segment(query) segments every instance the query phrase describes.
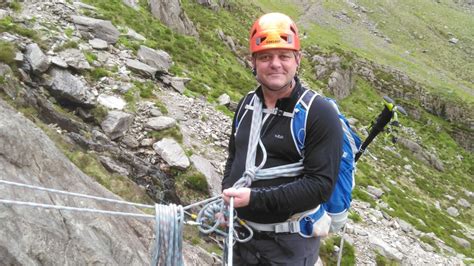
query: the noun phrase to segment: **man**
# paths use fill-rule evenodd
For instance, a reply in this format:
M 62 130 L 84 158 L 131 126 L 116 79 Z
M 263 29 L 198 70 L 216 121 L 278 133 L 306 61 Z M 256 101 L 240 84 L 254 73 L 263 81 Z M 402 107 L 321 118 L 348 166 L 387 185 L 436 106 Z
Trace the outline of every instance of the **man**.
M 281 224 L 285 225 L 290 217 L 299 217 L 318 208 L 320 204 L 329 199 L 338 175 L 339 164 L 342 153 L 342 129 L 336 112 L 332 106 L 320 96 L 316 96 L 309 106 L 305 130 L 304 149 L 300 152 L 297 148 L 292 133 L 292 114 L 297 103 L 307 89 L 303 88 L 297 76 L 297 72 L 301 59 L 300 44 L 296 24 L 287 16 L 280 13 L 269 13 L 259 18 L 254 24 L 250 32 L 250 48 L 255 77 L 260 85 L 255 92 L 248 95 L 241 100 L 234 118 L 232 133 L 229 144 L 229 154 L 222 183 L 224 200 L 228 203 L 233 196 L 237 215 L 253 228 L 254 235 L 248 243 L 235 243 L 233 256 L 235 265 L 314 265 L 318 257 L 320 241 L 320 237 L 303 236 L 293 230 L 266 230 Z M 276 171 L 271 179 L 258 179 L 259 173 L 277 166 L 284 166 L 289 169 Z M 294 165 L 302 166 L 299 170 Z M 238 231 L 243 234 L 243 230 Z

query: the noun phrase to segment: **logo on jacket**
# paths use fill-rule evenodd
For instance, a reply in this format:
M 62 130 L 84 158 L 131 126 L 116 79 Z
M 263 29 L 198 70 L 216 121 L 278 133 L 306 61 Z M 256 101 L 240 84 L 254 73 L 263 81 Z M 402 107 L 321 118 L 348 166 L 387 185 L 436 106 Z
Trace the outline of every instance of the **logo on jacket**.
M 275 136 L 274 134 L 275 138 L 280 139 L 284 139 L 284 136 L 279 134 L 275 134 Z

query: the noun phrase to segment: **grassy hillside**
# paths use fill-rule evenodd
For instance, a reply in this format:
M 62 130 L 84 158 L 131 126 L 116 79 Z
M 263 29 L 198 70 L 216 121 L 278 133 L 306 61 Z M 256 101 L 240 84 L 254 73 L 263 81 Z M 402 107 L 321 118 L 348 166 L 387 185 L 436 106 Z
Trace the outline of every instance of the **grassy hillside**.
M 349 6 L 348 1 L 298 1 L 294 0 L 268 1 L 228 1 L 231 8 L 214 11 L 197 4 L 192 0 L 181 0 L 183 8 L 196 26 L 200 35 L 199 39 L 175 33 L 152 17 L 144 0 L 139 11 L 124 6 L 121 0 L 84 1 L 99 8 L 97 14 L 86 11 L 85 15 L 108 19 L 118 26 L 131 28 L 148 38 L 145 42 L 133 41 L 122 36 L 118 43 L 136 52 L 141 44 L 167 51 L 175 63 L 171 70 L 175 75 L 191 77 L 186 93 L 191 96 L 205 96 L 211 102 L 224 92 L 230 95 L 233 100 L 237 100 L 256 85 L 250 71 L 241 61 L 246 56 L 248 30 L 255 18 L 267 11 L 282 11 L 296 18 L 301 26 L 301 32 L 306 32 L 308 37 L 302 41 L 304 49 L 317 44 L 321 51 L 343 55 L 344 51 L 349 51 L 356 57 L 369 60 L 401 70 L 433 93 L 459 101 L 473 103 L 473 74 L 474 21 L 471 15 L 448 0 L 439 2 L 424 0 L 413 2 L 407 0 L 374 2 L 362 0 L 357 3 L 365 7 L 366 13 Z M 389 207 L 380 207 L 392 216 L 399 217 L 409 222 L 422 232 L 433 232 L 455 250 L 473 258 L 472 250 L 464 249 L 452 239 L 452 235 L 468 239 L 465 232 L 473 230 L 474 215 L 472 209 L 460 209 L 460 217 L 453 218 L 446 214 L 447 207 L 455 205 L 458 199 L 465 198 L 474 204 L 473 199 L 466 196 L 465 190 L 474 191 L 473 172 L 474 156 L 460 147 L 447 133 L 455 126 L 421 109 L 420 120 L 400 119 L 403 126 L 402 136 L 415 139 L 422 147 L 442 160 L 445 170 L 440 172 L 418 160 L 412 153 L 398 145 L 393 146 L 378 138 L 370 148 L 373 157 L 366 156 L 359 164 L 355 197 L 377 205 L 364 191 L 368 184 L 383 188 L 385 192 L 383 199 Z M 356 118 L 360 121 L 357 127 L 367 126 L 381 108 L 379 92 L 361 78 L 357 78 L 356 88 L 349 97 L 339 102 L 346 116 Z M 310 63 L 304 59 L 301 75 L 314 89 L 324 89 L 325 84 L 315 79 Z M 217 35 L 218 30 L 231 37 L 237 45 L 237 53 L 233 53 Z M 448 43 L 453 36 L 459 39 L 457 44 Z M 441 209 L 434 207 L 437 200 Z M 431 240 L 426 241 L 438 248 Z

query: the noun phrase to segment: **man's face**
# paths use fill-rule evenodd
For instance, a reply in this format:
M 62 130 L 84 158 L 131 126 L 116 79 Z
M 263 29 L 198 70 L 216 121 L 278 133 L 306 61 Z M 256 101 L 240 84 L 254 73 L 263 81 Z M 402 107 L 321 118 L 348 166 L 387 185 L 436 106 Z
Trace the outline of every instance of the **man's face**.
M 257 77 L 259 82 L 270 90 L 275 91 L 279 90 L 291 81 L 295 76 L 300 60 L 300 54 L 292 50 L 284 49 L 272 49 L 255 53 L 252 61 L 257 72 Z

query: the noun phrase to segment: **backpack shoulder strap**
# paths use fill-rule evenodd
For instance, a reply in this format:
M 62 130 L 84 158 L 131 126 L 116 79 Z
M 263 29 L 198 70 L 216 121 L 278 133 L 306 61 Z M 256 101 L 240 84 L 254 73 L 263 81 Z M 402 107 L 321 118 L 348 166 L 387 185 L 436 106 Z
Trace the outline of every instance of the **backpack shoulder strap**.
M 303 157 L 303 153 L 305 140 L 307 119 L 310 107 L 315 98 L 320 94 L 310 89 L 306 89 L 296 104 L 293 113 L 293 118 L 291 124 L 291 133 L 296 147 L 301 157 Z
M 254 97 L 256 97 L 255 91 L 252 91 L 248 93 L 243 100 L 237 112 L 236 111 L 235 123 L 236 133 L 240 123 L 240 122 L 242 119 L 246 114 L 250 108 L 253 101 Z

